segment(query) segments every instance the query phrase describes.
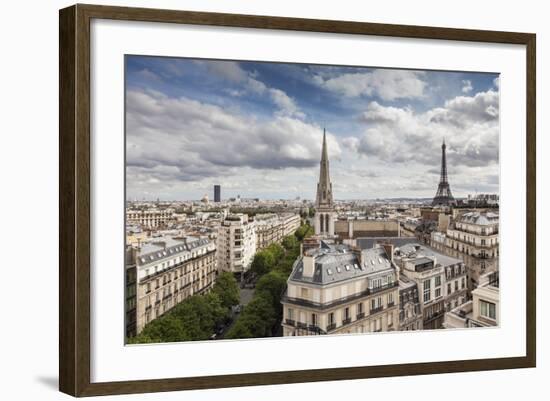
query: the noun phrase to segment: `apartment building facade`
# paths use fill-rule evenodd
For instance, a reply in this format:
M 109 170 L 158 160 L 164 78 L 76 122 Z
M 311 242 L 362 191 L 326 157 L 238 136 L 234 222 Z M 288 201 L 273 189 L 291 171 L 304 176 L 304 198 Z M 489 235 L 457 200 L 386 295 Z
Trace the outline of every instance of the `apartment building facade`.
M 214 243 L 206 238 L 190 237 L 161 237 L 137 247 L 128 246 L 126 256 L 126 333 L 127 337 L 139 334 L 146 324 L 166 313 L 176 305 L 192 295 L 206 293 L 210 290 L 215 282 L 217 273 L 216 262 L 216 247 Z
M 217 266 L 220 271 L 242 274 L 249 270 L 256 250 L 256 234 L 255 223 L 249 220 L 248 215 L 244 214 L 233 214 L 225 217 L 218 229 L 218 235 L 216 240 L 217 248 L 217 258 L 218 264 Z
M 167 225 L 174 217 L 174 209 L 168 208 L 164 209 L 151 208 L 147 209 L 126 209 L 126 225 L 138 225 L 143 228 L 155 228 Z
M 480 284 L 472 293 L 472 300 L 469 301 L 449 311 L 445 315 L 445 320 L 444 324 L 446 328 L 494 327 L 499 325 L 500 319 L 499 273 L 499 271 L 486 273 L 480 277 Z
M 469 272 L 468 288 L 470 292 L 475 289 L 479 284 L 481 276 L 487 273 L 498 271 L 499 243 L 499 218 L 498 214 L 488 211 L 482 212 L 473 211 L 464 213 L 457 216 L 455 221 L 450 225 L 445 234 L 439 232 L 432 233 L 431 244 L 432 247 L 451 256 L 462 259 L 468 268 Z
M 402 331 L 419 330 L 423 329 L 423 317 L 417 283 L 402 274 L 401 273 L 399 283 L 399 330 Z
M 320 240 L 320 246 L 314 249 L 310 249 L 295 262 L 292 272 L 287 282 L 287 289 L 282 299 L 283 312 L 282 327 L 284 336 L 293 336 L 391 331 L 399 329 L 399 312 L 398 308 L 399 286 L 399 273 L 391 258 L 391 254 L 383 247 L 362 250 L 345 245 L 332 245 Z
M 291 213 L 280 214 L 270 213 L 268 214 L 259 214 L 255 216 L 254 220 L 256 235 L 256 248 L 257 250 L 265 248 L 274 243 L 281 243 L 284 237 L 292 234 L 300 227 L 301 219 L 299 215 Z
M 401 269 L 401 274 L 417 284 L 423 321 L 423 329 L 438 329 L 443 328 L 445 312 L 455 305 L 460 305 L 467 301 L 467 291 L 466 284 L 467 270 L 462 260 L 450 257 L 439 253 L 423 245 L 411 243 L 402 246 L 396 250 L 395 260 Z

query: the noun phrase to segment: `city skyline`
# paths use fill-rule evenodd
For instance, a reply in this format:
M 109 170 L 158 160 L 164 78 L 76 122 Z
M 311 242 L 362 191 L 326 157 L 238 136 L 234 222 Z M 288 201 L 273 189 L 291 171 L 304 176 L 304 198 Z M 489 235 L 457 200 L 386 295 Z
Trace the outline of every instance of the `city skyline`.
M 321 138 L 326 127 L 334 199 L 429 198 L 434 196 L 439 179 L 441 141 L 446 141 L 449 179 L 456 197 L 482 192 L 498 193 L 499 82 L 497 74 L 383 69 L 291 64 L 221 61 L 135 56 L 126 56 L 127 160 L 127 199 L 198 200 L 205 194 L 212 198 L 214 184 L 221 184 L 224 199 L 235 197 L 269 199 L 314 199 L 321 151 Z

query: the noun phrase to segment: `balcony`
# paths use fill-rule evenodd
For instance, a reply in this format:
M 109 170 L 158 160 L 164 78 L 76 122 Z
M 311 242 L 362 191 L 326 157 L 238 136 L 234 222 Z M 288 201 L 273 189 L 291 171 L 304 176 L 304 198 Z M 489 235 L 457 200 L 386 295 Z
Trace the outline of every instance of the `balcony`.
M 342 319 L 342 324 L 343 326 L 351 323 L 351 317 L 347 318 L 343 320 Z
M 316 302 L 300 298 L 292 298 L 285 295 L 281 298 L 282 302 L 286 302 L 292 304 L 307 307 L 313 307 L 317 309 L 324 310 L 329 309 L 342 304 L 348 303 L 366 296 L 372 294 L 394 288 L 398 286 L 398 282 L 396 282 L 380 287 L 366 290 L 362 292 L 349 296 L 341 298 L 330 302 L 324 303 Z
M 369 294 L 373 294 L 389 289 L 393 288 L 397 286 L 398 286 L 398 282 L 394 282 L 394 283 L 387 284 L 379 287 L 373 288 L 369 288 L 368 291 Z
M 370 311 L 371 316 L 373 314 L 375 314 L 381 312 L 384 308 L 382 304 L 381 306 L 375 308 L 371 308 Z
M 395 303 L 393 300 L 392 302 L 388 302 L 387 304 L 387 308 L 393 307 L 395 304 Z
M 335 329 L 336 328 L 336 324 L 334 323 L 330 323 L 332 324 L 327 325 L 327 332 Z
M 292 326 L 295 326 L 295 322 L 296 324 L 295 320 L 291 319 L 285 319 L 285 324 Z
M 303 329 L 307 329 L 307 324 L 303 322 L 297 322 L 297 325 L 295 325 L 299 328 Z
M 363 312 L 361 312 L 356 315 L 356 320 L 359 320 L 365 317 L 365 313 Z

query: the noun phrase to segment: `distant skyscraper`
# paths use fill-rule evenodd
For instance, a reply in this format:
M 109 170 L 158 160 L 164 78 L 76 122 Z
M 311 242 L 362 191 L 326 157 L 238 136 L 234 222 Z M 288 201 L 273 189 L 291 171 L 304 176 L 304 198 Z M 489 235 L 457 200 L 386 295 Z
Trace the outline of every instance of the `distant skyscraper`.
M 219 185 L 214 185 L 214 202 L 221 202 L 221 186 Z
M 334 221 L 336 216 L 334 208 L 332 192 L 332 185 L 330 180 L 329 169 L 328 153 L 326 141 L 326 134 L 324 130 L 323 135 L 322 154 L 320 164 L 320 174 L 317 188 L 316 207 L 316 212 L 314 218 L 315 235 L 334 236 Z
M 433 206 L 442 205 L 447 206 L 456 204 L 456 202 L 451 192 L 450 186 L 448 180 L 447 174 L 446 157 L 446 147 L 444 139 L 441 149 L 442 147 L 441 171 L 440 176 L 440 180 L 437 192 L 433 200 L 432 204 Z

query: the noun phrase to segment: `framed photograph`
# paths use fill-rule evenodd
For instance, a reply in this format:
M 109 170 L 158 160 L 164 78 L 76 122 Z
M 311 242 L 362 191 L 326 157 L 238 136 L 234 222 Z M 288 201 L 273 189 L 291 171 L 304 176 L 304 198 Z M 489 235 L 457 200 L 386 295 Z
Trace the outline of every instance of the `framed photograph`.
M 82 5 L 60 10 L 60 390 L 73 397 L 535 367 L 536 361 L 535 34 L 244 15 Z

